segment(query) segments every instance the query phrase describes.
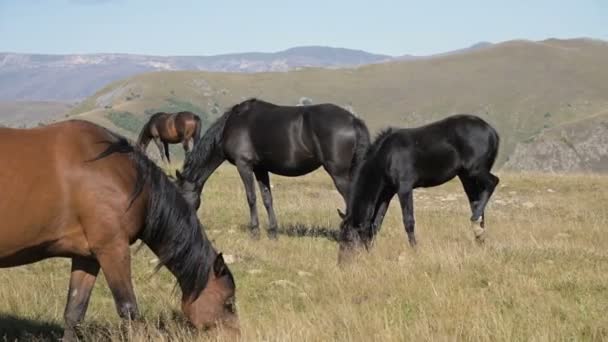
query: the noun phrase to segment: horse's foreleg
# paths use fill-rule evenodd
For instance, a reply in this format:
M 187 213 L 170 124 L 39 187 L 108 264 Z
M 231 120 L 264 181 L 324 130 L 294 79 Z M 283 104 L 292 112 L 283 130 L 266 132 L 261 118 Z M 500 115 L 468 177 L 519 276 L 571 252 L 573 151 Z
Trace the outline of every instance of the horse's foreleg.
M 269 219 L 269 227 L 268 232 L 269 238 L 273 239 L 277 239 L 278 228 L 277 222 L 273 207 L 273 202 L 271 190 L 270 185 L 269 175 L 267 171 L 256 171 L 255 174 L 262 197 L 264 205 L 266 209 Z
M 411 187 L 407 186 L 399 186 L 398 194 L 402 211 L 403 222 L 410 246 L 415 247 L 416 243 L 417 244 L 414 231 L 415 226 L 415 222 L 413 210 L 413 192 Z
M 240 176 L 244 184 L 245 189 L 248 203 L 250 211 L 250 233 L 253 238 L 258 239 L 260 234 L 259 229 L 259 223 L 257 210 L 256 205 L 256 199 L 254 179 L 253 171 L 251 166 L 245 163 L 241 163 L 237 162 L 236 165 Z
M 380 229 L 384 218 L 389 207 L 390 202 L 394 194 L 395 193 L 387 194 L 383 194 L 379 201 L 379 203 L 376 209 L 374 217 L 372 223 L 372 232 L 373 236 L 376 236 Z
M 67 302 L 64 313 L 65 325 L 66 323 L 63 339 L 63 341 L 77 341 L 77 330 L 84 317 L 87 310 L 90 297 L 93 288 L 99 271 L 100 265 L 96 260 L 77 257 L 72 259 L 71 277 L 69 286 Z
M 129 321 L 139 319 L 139 313 L 131 279 L 131 261 L 129 246 L 127 241 L 117 241 L 106 244 L 108 247 L 101 249 L 96 253 L 108 285 L 112 293 L 118 314 L 123 319 Z
M 190 139 L 185 139 L 182 143 L 182 145 L 186 156 L 190 151 Z

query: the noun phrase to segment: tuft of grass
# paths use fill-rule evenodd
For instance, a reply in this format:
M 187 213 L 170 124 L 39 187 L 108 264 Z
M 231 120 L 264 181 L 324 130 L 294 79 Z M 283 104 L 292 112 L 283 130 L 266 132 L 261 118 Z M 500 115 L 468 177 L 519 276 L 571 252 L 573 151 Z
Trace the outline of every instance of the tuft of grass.
M 499 174 L 501 182 L 486 211 L 488 238 L 485 246 L 477 246 L 469 227 L 469 208 L 459 181 L 452 181 L 440 187 L 415 190 L 416 232 L 419 244 L 415 251 L 408 247 L 397 201 L 393 201 L 373 249 L 343 269 L 336 266 L 337 246 L 330 233 L 339 227 L 339 219 L 335 209 L 345 207 L 329 177 L 322 171 L 296 178 L 271 176 L 275 208 L 282 232 L 278 241 L 249 239 L 247 232 L 249 213 L 242 183 L 234 167 L 225 164 L 210 179 L 203 193 L 203 206 L 199 214 L 208 235 L 218 250 L 233 257 L 235 262 L 229 266 L 235 275 L 243 341 L 396 341 L 445 340 L 516 341 L 574 340 L 597 341 L 608 339 L 608 236 L 605 231 L 608 224 L 608 176 L 581 175 Z M 153 275 L 154 255 L 145 248 L 133 256 L 133 281 L 144 322 L 122 329 L 110 293 L 103 278 L 98 279 L 84 325 L 84 336 L 87 341 L 127 340 L 140 341 L 197 340 L 225 340 L 224 336 L 192 332 L 180 322 L 179 294 L 174 292 L 175 281 L 165 269 Z M 53 339 L 60 331 L 69 275 L 69 261 L 56 258 L 28 266 L 0 270 L 0 338 L 11 340 L 21 335 L 2 329 L 10 326 L 28 338 Z M 263 205 L 258 201 L 262 230 L 268 226 Z M 329 234 L 307 234 L 326 230 Z

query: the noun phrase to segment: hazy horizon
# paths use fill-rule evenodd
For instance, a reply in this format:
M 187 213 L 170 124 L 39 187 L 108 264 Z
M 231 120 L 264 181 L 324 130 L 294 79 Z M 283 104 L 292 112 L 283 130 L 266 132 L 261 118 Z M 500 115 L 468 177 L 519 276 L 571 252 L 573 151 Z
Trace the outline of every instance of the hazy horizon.
M 170 4 L 161 0 L 36 0 L 30 1 L 0 0 L 0 52 L 46 54 L 78 54 L 111 53 L 166 56 L 201 56 L 253 52 L 276 52 L 299 46 L 322 46 L 352 49 L 391 56 L 412 55 L 430 55 L 465 48 L 480 42 L 498 43 L 517 39 L 532 40 L 585 38 L 608 40 L 608 25 L 603 24 L 608 14 L 608 3 L 601 0 L 562 1 L 558 6 L 553 1 L 539 0 L 532 4 L 522 0 L 511 1 L 507 4 L 497 1 L 469 0 L 448 4 L 435 0 L 425 2 L 377 0 L 372 5 L 364 1 L 333 1 L 311 0 L 305 4 L 296 4 L 275 0 L 260 1 L 253 5 L 244 1 L 235 1 L 228 3 L 212 3 L 208 1 L 175 1 Z

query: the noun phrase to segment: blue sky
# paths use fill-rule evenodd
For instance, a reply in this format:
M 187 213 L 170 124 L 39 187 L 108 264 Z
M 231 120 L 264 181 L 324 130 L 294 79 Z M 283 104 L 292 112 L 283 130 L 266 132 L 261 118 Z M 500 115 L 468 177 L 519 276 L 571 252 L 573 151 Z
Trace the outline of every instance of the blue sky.
M 207 55 L 251 51 L 271 52 L 302 45 L 321 45 L 352 48 L 393 55 L 409 54 L 424 55 L 466 47 L 480 41 L 498 42 L 513 39 L 541 40 L 550 37 L 588 37 L 608 40 L 608 0 L 453 0 L 423 0 L 419 1 L 399 0 L 311 0 L 305 1 L 271 0 L 174 0 L 0 0 L 0 51 L 53 54 L 111 52 L 164 55 Z

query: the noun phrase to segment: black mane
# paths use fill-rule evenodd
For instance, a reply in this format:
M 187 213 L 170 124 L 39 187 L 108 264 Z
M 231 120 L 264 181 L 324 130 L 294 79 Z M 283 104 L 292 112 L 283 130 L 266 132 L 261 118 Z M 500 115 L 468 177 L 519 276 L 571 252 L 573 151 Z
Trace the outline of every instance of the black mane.
M 237 104 L 211 124 L 211 125 L 200 139 L 194 146 L 192 150 L 186 157 L 184 164 L 182 173 L 184 178 L 189 181 L 199 185 L 204 181 L 201 177 L 203 173 L 199 170 L 206 165 L 211 156 L 215 153 L 223 157 L 223 151 L 216 148 L 221 145 L 225 124 L 237 106 Z
M 365 157 L 357 167 L 353 175 L 351 186 L 351 195 L 347 204 L 347 210 L 346 215 L 341 225 L 341 229 L 343 234 L 349 229 L 357 230 L 360 235 L 365 235 L 371 237 L 373 234 L 371 225 L 365 225 L 362 227 L 345 227 L 353 224 L 354 215 L 358 215 L 357 222 L 364 218 L 365 208 L 376 201 L 381 189 L 383 181 L 383 170 L 378 166 L 380 165 L 377 160 L 378 152 L 382 145 L 389 136 L 398 130 L 392 127 L 388 127 L 379 132 L 367 150 Z
M 197 217 L 196 212 L 186 201 L 163 171 L 140 151 L 132 146 L 126 139 L 110 132 L 117 140 L 110 143 L 109 147 L 96 159 L 102 158 L 115 152 L 127 153 L 136 165 L 137 171 L 137 179 L 132 201 L 142 192 L 143 186 L 148 185 L 148 193 L 147 214 L 145 220 L 145 226 L 139 237 L 159 258 L 158 268 L 164 265 L 175 275 L 184 294 L 191 294 L 198 295 L 205 287 L 208 281 L 208 276 L 217 254 L 207 237 Z
M 392 127 L 388 127 L 383 129 L 377 134 L 377 135 L 371 144 L 368 150 L 367 151 L 367 156 L 371 156 L 371 155 L 375 154 L 385 140 L 393 133 L 398 129 Z

